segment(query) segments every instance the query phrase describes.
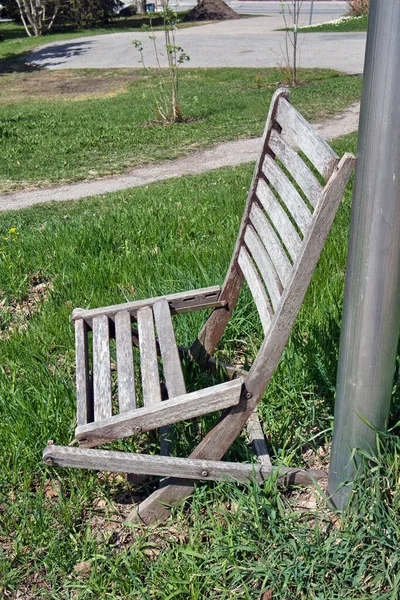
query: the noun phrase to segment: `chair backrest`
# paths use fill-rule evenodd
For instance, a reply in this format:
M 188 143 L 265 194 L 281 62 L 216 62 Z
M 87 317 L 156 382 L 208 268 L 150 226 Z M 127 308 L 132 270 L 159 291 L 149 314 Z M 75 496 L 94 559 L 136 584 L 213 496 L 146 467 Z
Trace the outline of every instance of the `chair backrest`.
M 256 305 L 264 333 L 264 340 L 247 378 L 246 387 L 253 396 L 261 396 L 285 347 L 352 170 L 355 159 L 352 154 L 345 154 L 341 160 L 316 131 L 289 102 L 289 90 L 279 89 L 272 100 L 265 128 L 261 152 L 257 162 L 233 256 L 220 297 L 228 302 L 228 310 L 214 310 L 192 348 L 194 354 L 212 353 L 234 309 L 243 281 L 247 282 Z M 312 166 L 321 175 L 320 179 L 313 173 Z

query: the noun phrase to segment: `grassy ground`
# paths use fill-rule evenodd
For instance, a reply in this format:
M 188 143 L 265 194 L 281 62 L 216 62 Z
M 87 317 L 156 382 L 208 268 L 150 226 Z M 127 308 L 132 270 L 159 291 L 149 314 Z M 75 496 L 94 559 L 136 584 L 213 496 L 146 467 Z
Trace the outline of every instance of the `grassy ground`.
M 328 32 L 348 32 L 367 31 L 368 23 L 368 15 L 363 15 L 359 17 L 351 17 L 338 23 L 323 23 L 319 25 L 311 27 L 303 27 L 299 29 L 299 32 L 304 33 L 310 33 L 317 32 L 315 33 Z
M 0 351 L 0 513 L 0 595 L 5 598 L 73 599 L 211 599 L 276 600 L 397 599 L 399 594 L 398 559 L 399 530 L 399 441 L 395 433 L 380 438 L 380 460 L 372 459 L 368 482 L 361 480 L 355 485 L 353 512 L 339 516 L 325 509 L 306 492 L 277 493 L 275 486 L 199 485 L 192 501 L 175 511 L 173 518 L 167 525 L 145 529 L 121 526 L 131 502 L 153 489 L 126 484 L 121 476 L 49 468 L 41 463 L 41 451 L 49 438 L 62 445 L 72 441 L 74 426 L 74 335 L 69 316 L 74 306 L 95 306 L 223 282 L 253 169 L 247 165 L 77 202 L 42 206 L 0 215 L 0 276 L 2 325 Z M 350 192 L 346 193 L 292 336 L 260 407 L 276 464 L 326 467 L 331 431 L 350 206 Z M 244 292 L 219 351 L 221 358 L 252 358 L 261 338 L 260 328 L 248 294 Z M 177 341 L 188 344 L 202 323 L 201 312 L 176 318 Z M 116 447 L 156 451 L 157 438 L 152 434 Z M 191 446 L 189 425 L 179 427 L 177 454 L 186 454 Z M 245 438 L 238 440 L 230 454 L 231 460 L 251 460 Z M 337 152 L 356 149 L 354 134 L 334 144 Z M 399 419 L 398 387 L 394 389 L 391 424 Z
M 151 123 L 154 118 L 154 95 L 159 88 L 159 74 L 127 69 L 111 70 L 54 71 L 6 74 L 0 78 L 0 126 L 3 142 L 0 152 L 0 191 L 6 191 L 23 187 L 94 178 L 108 174 L 121 172 L 129 167 L 175 157 L 220 141 L 261 135 L 267 108 L 275 88 L 285 81 L 280 69 L 184 69 L 180 75 L 180 97 L 183 114 L 192 122 L 175 124 L 167 127 Z M 360 97 L 361 79 L 330 70 L 300 70 L 299 75 L 303 84 L 293 90 L 292 101 L 308 119 L 315 121 L 343 109 Z

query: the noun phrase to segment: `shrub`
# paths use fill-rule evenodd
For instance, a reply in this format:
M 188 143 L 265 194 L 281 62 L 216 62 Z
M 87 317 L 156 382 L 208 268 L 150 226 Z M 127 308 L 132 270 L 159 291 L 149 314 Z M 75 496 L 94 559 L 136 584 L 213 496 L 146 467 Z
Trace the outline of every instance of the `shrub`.
M 132 4 L 127 6 L 125 6 L 121 11 L 120 9 L 119 16 L 122 17 L 129 17 L 134 16 L 136 15 L 138 10 L 136 4 Z
M 369 0 L 350 0 L 348 1 L 349 7 L 349 15 L 352 16 L 359 16 L 364 14 L 368 14 L 369 10 Z

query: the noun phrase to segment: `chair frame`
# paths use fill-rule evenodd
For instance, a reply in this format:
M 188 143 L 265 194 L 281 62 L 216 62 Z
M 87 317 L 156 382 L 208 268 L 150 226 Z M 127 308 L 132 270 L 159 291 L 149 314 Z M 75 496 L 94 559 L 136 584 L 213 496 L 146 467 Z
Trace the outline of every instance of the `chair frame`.
M 232 259 L 222 289 L 218 286 L 92 310 L 76 309 L 73 314 L 76 328 L 77 372 L 77 438 L 83 448 L 62 447 L 49 444 L 42 455 L 46 463 L 61 466 L 106 470 L 166 477 L 161 486 L 137 507 L 129 520 L 137 519 L 147 524 L 169 517 L 171 506 L 186 498 L 193 492 L 195 479 L 216 480 L 229 478 L 242 481 L 254 478 L 260 482 L 274 473 L 282 484 L 307 484 L 326 475 L 317 471 L 272 467 L 256 408 L 276 368 L 289 337 L 355 162 L 354 155 L 346 153 L 340 160 L 330 147 L 288 101 L 291 93 L 285 89 L 279 89 L 272 99 L 263 136 L 261 150 L 255 169 Z M 113 417 L 100 404 L 95 410 L 100 411 L 98 422 L 93 422 L 88 362 L 87 331 L 94 325 L 110 322 L 117 332 L 124 320 L 124 331 L 131 331 L 131 321 L 137 319 L 139 327 L 129 335 L 116 336 L 122 351 L 130 358 L 133 345 L 143 349 L 148 344 L 156 345 L 163 358 L 169 400 L 137 409 L 132 403 L 134 392 L 133 371 L 127 372 L 125 380 L 127 404 Z M 265 336 L 256 358 L 248 373 L 225 364 L 229 382 L 187 394 L 184 385 L 172 362 L 169 377 L 165 358 L 173 351 L 178 357 L 191 356 L 205 368 L 215 368 L 217 361 L 211 357 L 235 308 L 245 278 L 258 309 Z M 188 458 L 153 456 L 93 449 L 97 445 L 145 430 L 164 428 L 173 423 L 221 409 L 225 410 L 219 421 L 205 436 Z M 208 308 L 213 309 L 190 349 L 171 345 L 165 353 L 166 340 L 171 340 L 170 315 Z M 291 215 L 291 222 L 285 212 L 266 213 L 287 249 L 286 253 L 274 253 L 273 246 L 267 257 L 255 227 L 264 223 L 260 210 L 267 207 L 271 185 L 283 200 Z M 220 461 L 247 423 L 250 438 L 259 458 L 259 465 Z M 147 342 L 141 325 L 150 315 L 146 311 L 154 312 L 160 337 Z M 323 187 L 303 160 L 283 137 L 286 133 L 318 171 L 326 183 Z M 304 202 L 295 187 L 278 167 L 277 158 L 308 200 Z M 269 284 L 261 287 L 260 272 Z M 111 386 L 106 377 L 105 386 Z

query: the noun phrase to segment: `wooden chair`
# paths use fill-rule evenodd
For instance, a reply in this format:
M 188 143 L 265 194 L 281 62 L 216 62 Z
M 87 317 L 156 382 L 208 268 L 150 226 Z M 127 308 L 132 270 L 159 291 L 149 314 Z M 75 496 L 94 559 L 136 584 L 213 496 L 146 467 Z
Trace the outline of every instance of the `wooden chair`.
M 192 493 L 194 479 L 211 480 L 230 478 L 243 481 L 255 477 L 262 480 L 274 473 L 282 483 L 308 483 L 322 473 L 288 468 L 274 468 L 271 464 L 260 424 L 255 409 L 277 365 L 290 334 L 354 164 L 354 155 L 346 154 L 340 160 L 330 147 L 289 102 L 289 91 L 281 89 L 274 94 L 268 114 L 260 155 L 257 162 L 233 256 L 222 289 L 217 286 L 91 310 L 76 309 L 73 313 L 76 335 L 77 399 L 77 421 L 76 436 L 81 448 L 48 445 L 42 453 L 46 464 L 167 477 L 160 488 L 138 506 L 137 516 L 146 523 L 166 517 L 170 507 Z M 187 394 L 181 366 L 181 357 L 191 357 L 205 367 L 215 368 L 215 360 L 211 358 L 235 307 L 244 279 L 248 285 L 257 308 L 264 334 L 264 340 L 249 372 L 225 365 L 229 381 Z M 149 455 L 90 448 L 157 428 L 164 432 L 169 425 L 220 410 L 224 411 L 219 421 L 206 435 L 188 458 Z M 171 315 L 203 309 L 213 309 L 191 348 L 177 347 Z M 220 461 L 247 422 L 250 438 L 261 460 L 257 465 Z M 110 360 L 110 338 L 115 338 L 117 359 L 119 414 L 113 414 Z M 138 408 L 136 404 L 133 350 L 139 350 L 143 406 Z M 160 355 L 168 399 L 162 401 L 159 370 Z M 166 437 L 161 436 L 164 455 L 168 451 Z M 309 165 L 313 165 L 324 181 L 323 186 Z

